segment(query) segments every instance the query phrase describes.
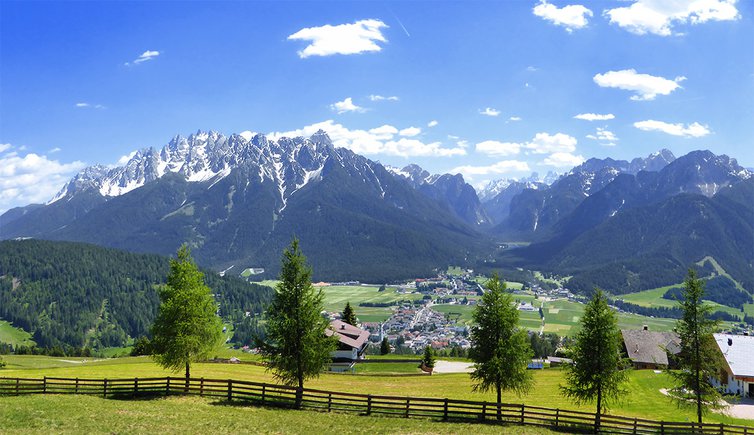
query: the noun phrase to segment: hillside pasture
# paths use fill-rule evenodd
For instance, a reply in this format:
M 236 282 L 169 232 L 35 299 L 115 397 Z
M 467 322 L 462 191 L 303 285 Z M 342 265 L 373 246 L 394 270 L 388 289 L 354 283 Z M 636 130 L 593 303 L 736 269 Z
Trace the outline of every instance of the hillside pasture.
M 325 295 L 325 310 L 332 312 L 342 312 L 347 302 L 350 302 L 358 319 L 363 322 L 380 322 L 386 320 L 392 315 L 393 309 L 390 307 L 362 307 L 358 305 L 363 302 L 372 303 L 397 303 L 402 300 L 409 300 L 413 301 L 422 299 L 423 295 L 417 293 L 409 294 L 398 293 L 396 287 L 387 287 L 385 291 L 379 292 L 379 286 L 369 285 L 351 285 L 349 286 L 326 286 L 320 287 Z
M 35 344 L 30 333 L 20 328 L 15 327 L 10 323 L 4 320 L 0 320 L 0 343 L 5 343 L 13 345 L 14 347 L 20 345 L 29 346 Z

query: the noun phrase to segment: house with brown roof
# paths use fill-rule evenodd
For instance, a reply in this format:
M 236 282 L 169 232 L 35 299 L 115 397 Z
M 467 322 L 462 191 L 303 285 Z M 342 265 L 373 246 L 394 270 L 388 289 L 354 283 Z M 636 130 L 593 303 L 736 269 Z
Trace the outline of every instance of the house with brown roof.
M 325 331 L 326 335 L 331 336 L 335 335 L 338 339 L 338 344 L 336 350 L 331 353 L 332 361 L 330 368 L 331 371 L 345 371 L 353 368 L 356 361 L 362 358 L 365 350 L 368 345 L 369 331 L 362 329 L 339 320 L 333 320 Z
M 754 336 L 727 334 L 714 334 L 715 341 L 724 361 L 723 367 L 721 371 L 719 379 L 712 379 L 712 384 L 728 393 L 734 394 L 746 397 L 754 397 Z
M 680 351 L 680 339 L 677 333 L 673 332 L 661 332 L 651 331 L 645 325 L 642 329 L 636 330 L 625 329 L 621 331 L 623 339 L 623 348 L 625 353 L 636 369 L 656 369 L 672 367 L 674 363 L 672 357 Z

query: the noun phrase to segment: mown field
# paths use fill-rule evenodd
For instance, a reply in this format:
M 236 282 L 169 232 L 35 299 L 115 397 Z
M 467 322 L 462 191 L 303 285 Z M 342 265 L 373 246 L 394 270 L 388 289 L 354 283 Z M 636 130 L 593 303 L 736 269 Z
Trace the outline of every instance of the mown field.
M 325 296 L 325 310 L 330 311 L 341 312 L 345 306 L 347 302 L 350 302 L 359 320 L 363 322 L 379 322 L 387 320 L 391 315 L 394 310 L 390 307 L 360 307 L 358 303 L 382 303 L 397 302 L 403 300 L 419 300 L 424 296 L 420 294 L 403 294 L 397 292 L 397 287 L 392 287 L 388 286 L 385 291 L 379 293 L 379 286 L 363 285 L 357 286 L 327 286 L 321 287 Z
M 380 372 L 379 363 L 369 371 L 358 374 L 323 374 L 317 379 L 307 382 L 308 387 L 337 391 L 401 396 L 446 397 L 458 399 L 494 401 L 494 392 L 482 393 L 472 391 L 472 384 L 468 374 L 438 374 L 430 376 L 407 373 L 387 374 Z M 0 376 L 40 378 L 44 376 L 69 377 L 122 378 L 177 375 L 160 368 L 147 357 L 112 359 L 94 361 L 81 358 L 57 358 L 33 356 L 5 356 L 8 367 L 0 372 Z M 612 407 L 611 413 L 626 416 L 678 421 L 694 421 L 694 412 L 689 409 L 678 409 L 659 389 L 669 387 L 670 382 L 667 374 L 650 371 L 635 371 L 630 374 L 627 393 L 622 402 Z M 559 392 L 559 386 L 565 381 L 561 369 L 547 369 L 533 372 L 536 386 L 530 394 L 521 398 L 509 393 L 503 396 L 503 401 L 556 408 L 581 410 L 591 412 L 593 406 L 578 406 L 565 399 Z M 247 380 L 261 382 L 274 382 L 272 376 L 261 365 L 202 363 L 193 365 L 192 376 L 210 378 Z M 752 426 L 751 421 L 730 418 L 719 414 L 713 414 L 706 418 L 710 421 Z M 3 398 L 3 403 L 14 403 L 15 398 Z M 406 368 L 413 370 L 414 363 L 404 363 Z M 4 415 L 9 411 L 0 411 L 0 415 Z M 30 403 L 38 399 L 29 399 Z
M 21 345 L 28 346 L 34 344 L 31 334 L 19 328 L 14 327 L 13 325 L 6 321 L 0 319 L 0 343 L 7 343 L 14 346 Z

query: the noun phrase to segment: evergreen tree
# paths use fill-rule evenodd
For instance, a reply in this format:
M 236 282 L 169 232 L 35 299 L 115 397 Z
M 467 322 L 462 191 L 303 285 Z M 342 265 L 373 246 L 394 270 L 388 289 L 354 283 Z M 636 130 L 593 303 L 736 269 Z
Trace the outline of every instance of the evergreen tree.
M 514 304 L 511 294 L 506 291 L 506 286 L 495 273 L 485 285 L 487 290 L 482 296 L 473 313 L 474 324 L 471 329 L 471 347 L 468 355 L 474 362 L 474 368 L 471 377 L 474 382 L 473 390 L 483 392 L 495 388 L 497 395 L 497 402 L 501 403 L 501 391 L 513 390 L 518 395 L 527 394 L 533 385 L 532 374 L 526 370 L 533 354 L 526 331 L 518 328 L 519 313 Z M 498 406 L 498 419 L 502 418 L 501 410 Z
M 297 385 L 296 408 L 301 406 L 304 381 L 309 378 L 316 377 L 331 360 L 331 353 L 335 348 L 337 340 L 332 336 L 325 335 L 329 324 L 321 314 L 324 309 L 323 302 L 324 295 L 321 290 L 315 290 L 311 283 L 312 269 L 306 265 L 306 260 L 300 249 L 298 240 L 294 238 L 289 248 L 284 251 L 281 268 L 280 277 L 273 300 L 267 312 L 266 339 L 259 343 L 263 355 L 274 377 L 287 385 Z
M 161 302 L 158 313 L 152 328 L 152 350 L 155 359 L 162 367 L 177 371 L 185 366 L 186 387 L 190 376 L 190 363 L 208 358 L 219 345 L 222 340 L 222 323 L 217 314 L 217 305 L 209 289 L 204 283 L 204 275 L 198 269 L 191 256 L 188 246 L 184 245 L 177 251 L 177 259 L 170 260 L 170 272 L 167 278 L 167 284 L 158 289 Z
M 717 327 L 717 322 L 709 318 L 712 307 L 701 302 L 704 295 L 704 281 L 697 278 L 695 270 L 690 269 L 684 284 L 682 299 L 678 301 L 684 315 L 677 321 L 676 329 L 681 341 L 681 351 L 676 357 L 679 370 L 669 372 L 676 382 L 676 387 L 671 390 L 671 397 L 681 406 L 692 404 L 696 407 L 698 423 L 702 423 L 703 412 L 720 408 L 720 393 L 710 384 L 709 379 L 719 376 L 720 364 L 717 347 L 713 335 Z
M 382 355 L 386 355 L 390 353 L 391 349 L 390 350 L 390 345 L 388 340 L 385 336 L 382 340 L 380 348 L 380 354 Z
M 350 302 L 347 302 L 345 307 L 341 315 L 341 320 L 346 323 L 353 326 L 356 326 L 356 319 L 355 314 L 350 304 Z
M 595 423 L 595 430 L 599 431 L 601 414 L 605 412 L 609 404 L 619 399 L 626 391 L 621 387 L 627 379 L 628 371 L 627 361 L 621 356 L 622 337 L 617 325 L 617 317 L 614 311 L 609 307 L 607 298 L 600 289 L 595 289 L 592 299 L 586 306 L 581 321 L 581 328 L 576 337 L 570 355 L 575 363 L 567 367 L 566 386 L 560 386 L 564 395 L 575 400 L 577 404 L 596 402 L 597 407 Z
M 427 345 L 425 348 L 421 363 L 425 368 L 433 369 L 435 365 L 435 357 L 434 352 L 431 346 Z

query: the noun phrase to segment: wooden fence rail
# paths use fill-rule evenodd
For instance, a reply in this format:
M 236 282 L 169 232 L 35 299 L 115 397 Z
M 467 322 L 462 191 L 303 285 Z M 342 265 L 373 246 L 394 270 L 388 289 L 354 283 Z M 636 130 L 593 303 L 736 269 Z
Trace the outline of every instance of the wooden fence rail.
M 38 394 L 85 394 L 116 398 L 131 398 L 164 395 L 194 395 L 230 401 L 244 401 L 257 404 L 281 407 L 295 407 L 297 395 L 301 396 L 301 407 L 329 412 L 335 411 L 408 418 L 414 417 L 438 419 L 444 421 L 482 422 L 539 426 L 561 431 L 574 432 L 595 432 L 595 414 L 586 412 L 516 404 L 437 398 L 429 398 L 360 394 L 311 389 L 298 390 L 294 387 L 272 384 L 226 379 L 187 378 L 165 377 L 102 379 L 48 377 L 37 379 L 2 377 L 0 381 L 0 396 Z M 712 423 L 671 422 L 609 415 L 601 415 L 599 432 L 633 435 L 655 434 L 668 435 L 684 434 L 715 435 L 754 435 L 754 427 Z

